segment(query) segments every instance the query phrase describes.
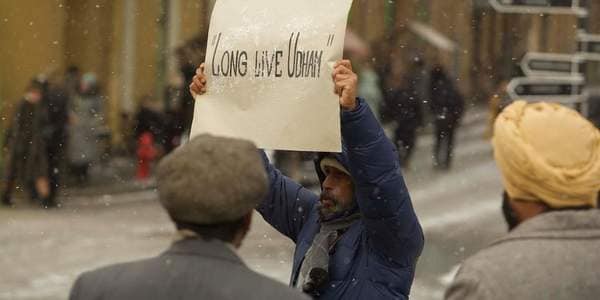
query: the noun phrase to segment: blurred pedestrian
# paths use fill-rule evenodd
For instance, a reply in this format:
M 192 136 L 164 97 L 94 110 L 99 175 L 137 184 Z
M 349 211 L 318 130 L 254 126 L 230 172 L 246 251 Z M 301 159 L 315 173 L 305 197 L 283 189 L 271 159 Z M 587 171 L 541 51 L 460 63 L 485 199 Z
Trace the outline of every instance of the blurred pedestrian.
M 332 78 L 341 109 L 342 153 L 322 153 L 315 161 L 315 168 L 321 183 L 320 195 L 285 176 L 271 164 L 263 151 L 263 160 L 270 182 L 267 195 L 257 208 L 265 220 L 281 233 L 296 243 L 290 285 L 316 298 L 329 299 L 407 299 L 414 278 L 416 263 L 424 246 L 424 235 L 414 210 L 400 169 L 395 147 L 385 136 L 383 129 L 371 111 L 365 100 L 356 97 L 358 79 L 349 60 L 342 60 L 334 64 Z M 201 65 L 190 87 L 192 95 L 206 92 L 206 79 Z
M 181 112 L 182 106 L 182 93 L 188 93 L 187 88 L 183 89 L 183 78 L 180 76 L 174 76 L 173 81 L 167 88 L 165 93 L 166 101 L 165 101 L 163 117 L 164 131 L 164 153 L 167 154 L 182 144 L 182 135 L 184 132 L 184 126 L 183 113 Z
M 48 139 L 44 136 L 48 131 L 47 126 L 47 117 L 42 102 L 45 83 L 34 79 L 27 88 L 23 99 L 18 103 L 16 111 L 8 132 L 6 143 L 8 150 L 8 158 L 6 162 L 5 181 L 1 196 L 3 204 L 9 206 L 13 204 L 12 195 L 14 189 L 28 192 L 31 200 L 39 203 L 46 208 L 55 206 L 54 202 L 49 198 L 50 194 L 48 175 L 48 159 L 45 141 Z
M 99 136 L 105 129 L 104 125 L 103 102 L 99 92 L 99 88 L 96 76 L 92 73 L 86 73 L 82 77 L 78 93 L 71 100 L 71 112 L 69 126 L 69 132 L 70 142 L 68 146 L 68 158 L 71 171 L 77 179 L 79 183 L 85 183 L 88 179 L 88 172 L 92 163 L 98 161 L 100 156 L 99 140 Z
M 46 142 L 48 157 L 48 170 L 50 186 L 50 200 L 54 201 L 61 183 L 62 172 L 66 161 L 66 151 L 68 140 L 67 128 L 69 120 L 69 111 L 70 95 L 65 85 L 55 80 L 49 82 L 47 89 L 43 98 L 47 112 L 49 134 Z
M 399 61 L 395 61 L 392 68 L 385 93 L 385 112 L 389 114 L 388 118 L 396 122 L 393 139 L 398 149 L 399 158 L 401 166 L 407 167 L 414 149 L 416 142 L 416 131 L 421 125 L 423 120 L 422 107 L 422 100 L 419 96 L 418 90 L 416 85 L 417 81 L 410 69 L 407 71 Z
M 456 128 L 458 127 L 464 110 L 464 99 L 453 82 L 448 76 L 442 65 L 436 65 L 432 68 L 430 78 L 431 82 L 430 87 L 430 108 L 434 117 L 435 133 L 434 158 L 434 166 L 439 169 L 445 170 L 450 168 L 452 159 L 454 144 L 454 136 Z
M 183 78 L 184 83 L 183 87 L 186 88 L 192 83 L 193 76 L 196 75 L 195 69 L 200 63 L 204 61 L 205 55 L 205 50 L 207 42 L 207 37 L 205 34 L 201 34 L 186 42 L 182 47 L 178 48 L 176 53 L 178 58 L 180 72 Z M 191 129 L 194 111 L 194 99 L 190 93 L 182 92 L 181 94 L 180 111 L 182 120 L 184 135 L 187 138 Z
M 495 159 L 502 176 L 504 188 L 502 208 L 510 233 L 464 262 L 446 294 L 447 299 L 596 299 L 600 293 L 600 255 L 600 212 L 597 208 L 600 188 L 600 131 L 576 112 L 561 105 L 544 103 L 527 104 L 523 101 L 517 101 L 504 109 L 497 118 L 494 129 L 493 143 Z
M 301 294 L 273 280 L 258 274 L 246 267 L 236 253 L 236 249 L 240 247 L 250 228 L 254 208 L 268 193 L 268 180 L 257 148 L 250 142 L 243 140 L 200 135 L 165 157 L 158 166 L 157 179 L 160 202 L 177 228 L 179 237 L 165 253 L 153 258 L 110 266 L 82 274 L 73 285 L 70 296 L 70 300 L 87 299 L 205 299 L 309 299 Z

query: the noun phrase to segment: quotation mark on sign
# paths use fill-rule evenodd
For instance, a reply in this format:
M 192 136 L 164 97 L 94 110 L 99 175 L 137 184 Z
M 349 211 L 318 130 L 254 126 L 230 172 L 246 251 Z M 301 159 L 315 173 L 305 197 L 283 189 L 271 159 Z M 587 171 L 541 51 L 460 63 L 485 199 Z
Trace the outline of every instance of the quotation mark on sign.
M 328 37 L 327 45 L 328 47 L 333 45 L 334 40 L 335 38 L 335 34 L 330 34 Z
M 218 43 L 221 37 L 221 35 L 222 33 L 217 34 L 219 35 L 214 35 L 212 40 L 211 45 L 213 45 L 213 46 L 217 43 Z

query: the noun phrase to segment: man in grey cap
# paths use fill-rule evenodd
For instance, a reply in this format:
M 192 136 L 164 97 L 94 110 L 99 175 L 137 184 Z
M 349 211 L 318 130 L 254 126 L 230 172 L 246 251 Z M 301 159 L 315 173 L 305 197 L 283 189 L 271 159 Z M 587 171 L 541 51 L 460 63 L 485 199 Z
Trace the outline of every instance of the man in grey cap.
M 234 251 L 240 246 L 250 227 L 253 209 L 267 195 L 267 178 L 258 149 L 249 141 L 204 135 L 195 138 L 163 159 L 157 168 L 157 179 L 160 201 L 174 223 L 181 238 L 160 256 L 139 261 L 115 265 L 82 274 L 76 281 L 69 299 L 307 299 L 302 294 L 248 269 Z

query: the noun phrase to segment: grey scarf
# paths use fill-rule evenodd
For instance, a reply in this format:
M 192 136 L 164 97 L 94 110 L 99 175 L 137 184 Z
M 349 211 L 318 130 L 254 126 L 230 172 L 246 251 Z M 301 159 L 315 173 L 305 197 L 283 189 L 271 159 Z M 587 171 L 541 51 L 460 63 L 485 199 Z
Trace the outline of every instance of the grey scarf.
M 311 245 L 306 254 L 300 270 L 299 277 L 297 281 L 297 287 L 306 293 L 313 294 L 325 284 L 329 281 L 329 260 L 331 251 L 340 237 L 340 233 L 347 229 L 357 220 L 361 217 L 360 213 L 354 213 L 354 214 L 328 221 L 322 221 L 320 230 L 316 235 Z

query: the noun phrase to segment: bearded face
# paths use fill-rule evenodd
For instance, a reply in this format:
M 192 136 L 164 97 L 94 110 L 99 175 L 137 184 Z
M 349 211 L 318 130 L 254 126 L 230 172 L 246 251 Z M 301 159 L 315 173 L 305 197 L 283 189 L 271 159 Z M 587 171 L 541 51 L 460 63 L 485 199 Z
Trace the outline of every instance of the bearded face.
M 325 168 L 326 177 L 322 185 L 322 190 L 320 198 L 320 202 L 321 206 L 320 211 L 322 216 L 329 216 L 350 209 L 354 206 L 353 195 L 354 189 L 351 177 L 345 173 L 337 169 L 330 167 Z

